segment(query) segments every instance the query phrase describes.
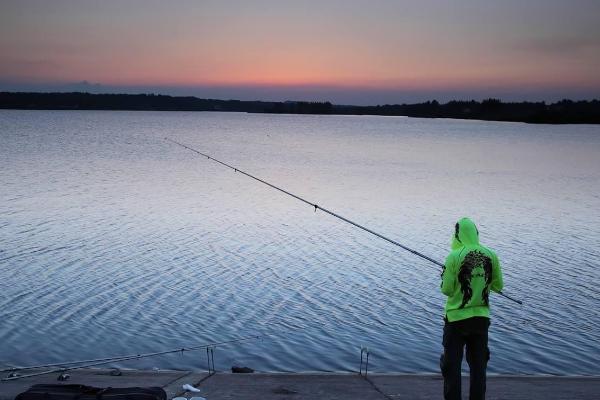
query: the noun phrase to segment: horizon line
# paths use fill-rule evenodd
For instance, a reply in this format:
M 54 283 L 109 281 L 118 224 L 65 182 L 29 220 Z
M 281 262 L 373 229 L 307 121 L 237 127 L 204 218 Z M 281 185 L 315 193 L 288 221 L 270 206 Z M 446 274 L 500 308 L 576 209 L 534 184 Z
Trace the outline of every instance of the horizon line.
M 250 100 L 244 100 L 236 98 L 224 98 L 202 97 L 195 95 L 177 95 L 154 92 L 140 92 L 136 93 L 114 92 L 107 92 L 95 93 L 87 91 L 77 90 L 43 91 L 38 91 L 4 90 L 0 89 L 0 93 L 21 94 L 83 94 L 95 96 L 107 95 L 130 96 L 162 96 L 174 98 L 194 98 L 200 100 L 223 101 L 255 102 L 266 103 L 312 103 L 319 104 L 329 103 L 333 106 L 358 107 L 372 107 L 402 105 L 413 105 L 437 103 L 443 105 L 454 102 L 470 102 L 481 103 L 491 101 L 497 101 L 504 104 L 532 103 L 530 104 L 541 103 L 551 105 L 566 101 L 575 103 L 580 102 L 600 102 L 600 96 L 586 99 L 564 98 L 555 101 L 545 100 L 532 101 L 532 100 L 507 101 L 497 97 L 485 97 L 480 100 L 473 98 L 454 98 L 450 100 L 438 101 L 435 97 L 424 101 L 389 103 L 381 103 L 365 105 L 338 103 L 328 100 L 296 100 L 291 98 L 284 100 L 264 100 L 260 99 Z

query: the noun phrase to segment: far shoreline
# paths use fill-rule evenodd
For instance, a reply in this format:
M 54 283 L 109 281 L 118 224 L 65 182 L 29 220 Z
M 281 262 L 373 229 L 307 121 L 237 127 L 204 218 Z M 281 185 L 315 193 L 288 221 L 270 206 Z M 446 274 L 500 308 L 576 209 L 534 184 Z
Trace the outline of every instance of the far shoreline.
M 0 109 L 27 110 L 56 110 L 153 111 L 187 111 L 240 112 L 266 114 L 352 115 L 361 116 L 400 116 L 404 117 L 511 122 L 519 122 L 535 124 L 600 124 L 600 100 L 582 101 L 563 100 L 550 104 L 543 102 L 503 102 L 497 99 L 461 101 L 455 100 L 442 104 L 435 100 L 422 103 L 368 106 L 338 105 L 326 102 L 289 101 L 281 102 L 204 99 L 188 96 L 173 96 L 150 94 L 94 94 L 83 92 L 52 92 L 48 93 L 36 92 L 0 92 Z

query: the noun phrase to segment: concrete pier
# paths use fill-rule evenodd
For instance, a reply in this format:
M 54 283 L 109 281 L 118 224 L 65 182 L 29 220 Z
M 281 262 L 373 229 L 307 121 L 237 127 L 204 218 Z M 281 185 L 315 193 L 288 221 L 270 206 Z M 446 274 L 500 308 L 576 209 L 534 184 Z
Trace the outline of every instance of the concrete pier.
M 57 382 L 57 373 L 42 376 L 11 381 L 0 382 L 0 400 L 12 400 L 17 394 L 38 383 L 74 383 L 102 387 L 155 386 L 164 387 L 169 399 L 179 395 L 184 397 L 201 396 L 209 400 L 244 399 L 280 400 L 287 399 L 291 400 L 318 399 L 363 400 L 402 399 L 421 400 L 442 398 L 442 378 L 438 375 L 400 374 L 369 374 L 367 379 L 357 374 L 317 373 L 289 373 L 281 374 L 265 373 L 243 374 L 219 373 L 212 375 L 200 372 L 182 371 L 150 371 L 122 370 L 122 376 L 111 376 L 110 370 L 94 369 L 69 371 L 70 379 L 64 382 Z M 487 399 L 533 400 L 535 399 L 554 400 L 600 399 L 600 377 L 513 376 L 488 376 Z M 183 392 L 182 385 L 187 383 L 201 389 L 200 393 Z M 463 379 L 463 398 L 468 398 L 468 378 Z

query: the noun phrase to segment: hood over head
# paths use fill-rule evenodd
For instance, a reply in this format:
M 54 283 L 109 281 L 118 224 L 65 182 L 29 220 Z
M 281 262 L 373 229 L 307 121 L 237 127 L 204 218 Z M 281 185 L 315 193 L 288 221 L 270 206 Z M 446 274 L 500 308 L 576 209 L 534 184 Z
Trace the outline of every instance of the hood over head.
M 451 250 L 457 250 L 464 246 L 463 245 L 457 238 L 455 234 L 452 234 L 451 245 Z
M 464 217 L 457 222 L 455 226 L 455 233 L 452 242 L 452 249 L 458 248 L 462 246 L 473 245 L 479 245 L 479 236 L 477 227 L 471 219 Z

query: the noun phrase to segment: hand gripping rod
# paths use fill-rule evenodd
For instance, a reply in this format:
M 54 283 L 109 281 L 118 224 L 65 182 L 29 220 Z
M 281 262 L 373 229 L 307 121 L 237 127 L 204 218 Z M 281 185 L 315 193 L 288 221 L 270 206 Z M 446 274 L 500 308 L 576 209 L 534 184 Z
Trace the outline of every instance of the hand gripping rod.
M 322 207 L 299 196 L 289 192 L 264 180 L 250 174 L 215 158 L 174 140 L 165 137 L 166 140 L 189 150 L 197 154 L 222 165 L 270 187 L 309 205 L 314 208 L 315 212 L 319 210 L 339 219 L 354 226 L 380 238 L 405 250 L 434 264 L 439 266 L 444 267 L 444 264 L 429 257 L 422 253 L 408 247 L 396 241 L 374 231 L 366 227 L 344 217 L 334 212 Z M 507 295 L 500 291 L 496 293 L 518 304 L 522 304 L 522 301 L 518 300 Z

